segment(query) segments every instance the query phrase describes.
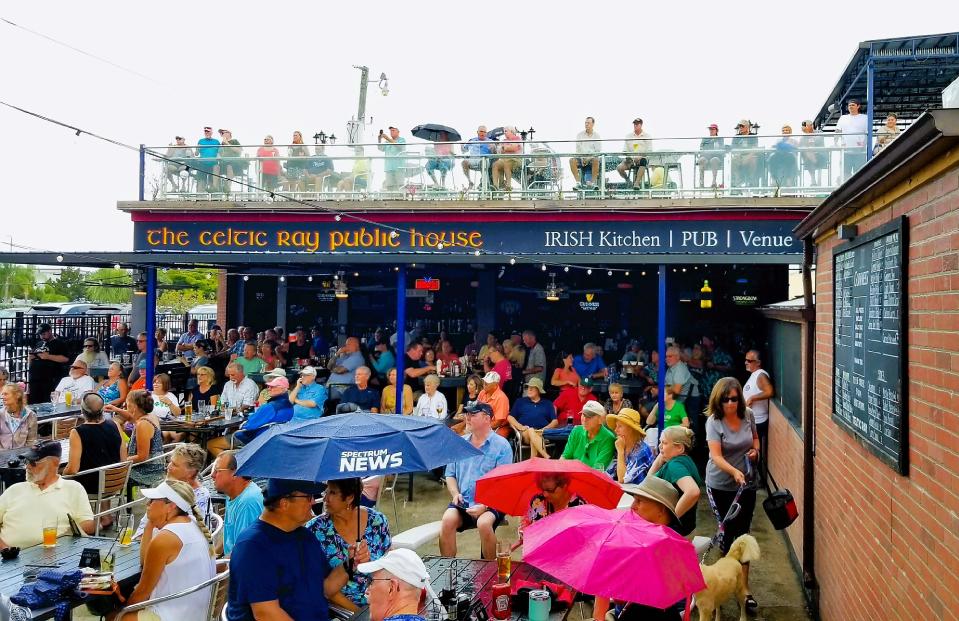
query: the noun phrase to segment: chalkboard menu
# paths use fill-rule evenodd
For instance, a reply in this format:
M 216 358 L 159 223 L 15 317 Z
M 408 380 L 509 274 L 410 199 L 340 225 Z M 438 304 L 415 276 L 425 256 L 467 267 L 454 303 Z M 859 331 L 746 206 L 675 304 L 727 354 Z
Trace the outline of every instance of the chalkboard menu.
M 906 278 L 904 258 L 907 227 L 903 217 L 835 248 L 833 253 L 834 317 L 834 363 L 833 420 L 858 438 L 869 450 L 902 474 L 907 472 L 907 414 L 903 409 L 907 403 L 905 353 Z

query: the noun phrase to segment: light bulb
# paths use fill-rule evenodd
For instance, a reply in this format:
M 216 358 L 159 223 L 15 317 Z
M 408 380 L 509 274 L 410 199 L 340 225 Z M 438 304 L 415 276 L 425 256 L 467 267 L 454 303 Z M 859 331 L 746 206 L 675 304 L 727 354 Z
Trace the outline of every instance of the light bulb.
M 547 269 L 547 267 L 545 263 L 541 265 L 541 270 L 545 272 Z
M 444 247 L 444 243 L 440 242 L 437 244 L 437 248 L 439 249 L 443 249 Z
M 308 282 L 312 282 L 313 280 L 313 276 L 308 276 Z
M 353 275 L 355 277 L 359 277 L 359 273 L 358 272 L 354 272 Z
M 285 282 L 285 278 L 284 276 L 280 276 L 279 279 L 280 282 Z
M 591 275 L 592 273 L 592 269 L 590 268 L 591 269 L 587 269 L 587 275 Z
M 643 270 L 641 273 L 641 276 L 645 276 L 646 274 L 645 270 L 644 272 Z
M 564 268 L 564 272 L 569 272 L 569 266 L 565 266 Z
M 394 230 L 390 232 L 390 237 L 395 239 L 398 235 L 398 232 Z
M 480 256 L 481 253 L 480 250 L 475 250 L 474 252 L 474 256 Z
M 121 269 L 121 267 L 119 263 L 118 263 L 114 265 L 114 269 L 118 269 L 117 270 Z
M 515 265 L 516 261 L 516 259 L 511 257 L 509 261 L 510 265 Z
M 626 277 L 630 276 L 630 272 L 628 270 L 624 272 Z
M 608 276 L 612 276 L 613 274 L 612 270 L 609 270 L 607 273 Z
M 63 256 L 64 255 L 58 254 L 56 258 L 57 262 L 63 262 L 64 258 Z
M 342 218 L 341 217 L 338 213 L 334 218 L 337 222 L 341 221 Z
M 248 281 L 249 280 L 249 276 L 248 275 L 244 275 L 243 278 L 244 281 Z

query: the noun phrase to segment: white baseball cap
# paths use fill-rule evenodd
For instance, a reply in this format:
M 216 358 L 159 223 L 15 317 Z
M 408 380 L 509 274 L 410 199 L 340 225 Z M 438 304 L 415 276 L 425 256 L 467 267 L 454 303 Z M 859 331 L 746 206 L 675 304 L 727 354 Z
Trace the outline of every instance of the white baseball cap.
M 489 383 L 495 384 L 499 384 L 501 380 L 500 375 L 494 371 L 489 371 L 483 378 L 484 383 L 491 384 Z
M 318 371 L 312 366 L 305 366 L 299 371 L 299 375 L 311 375 L 316 376 Z
M 430 585 L 430 575 L 424 563 L 417 553 L 411 550 L 399 548 L 391 550 L 377 560 L 357 565 L 356 571 L 369 575 L 381 570 L 385 570 L 400 580 L 420 589 L 426 589 L 430 599 L 437 599 Z
M 180 496 L 168 483 L 164 482 L 154 488 L 141 489 L 140 492 L 144 497 L 151 500 L 158 499 L 166 500 L 171 502 L 188 515 L 192 516 L 192 509 L 185 499 Z

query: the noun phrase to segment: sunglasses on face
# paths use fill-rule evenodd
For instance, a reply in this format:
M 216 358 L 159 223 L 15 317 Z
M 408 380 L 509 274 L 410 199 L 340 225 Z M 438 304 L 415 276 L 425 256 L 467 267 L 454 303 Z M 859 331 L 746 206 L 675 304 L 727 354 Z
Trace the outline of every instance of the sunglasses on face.
M 83 369 L 83 367 L 79 366 L 71 366 L 70 369 L 74 370 Z
M 721 400 L 722 403 L 738 403 L 740 399 L 739 398 L 738 396 L 732 396 L 728 397 L 723 397 Z

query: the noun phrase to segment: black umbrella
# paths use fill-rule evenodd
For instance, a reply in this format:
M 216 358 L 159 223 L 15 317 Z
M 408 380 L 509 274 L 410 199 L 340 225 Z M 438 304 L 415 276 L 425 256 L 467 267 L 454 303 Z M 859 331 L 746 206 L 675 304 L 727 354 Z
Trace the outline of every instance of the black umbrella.
M 487 138 L 491 140 L 499 140 L 499 138 L 505 134 L 505 127 L 501 126 L 502 127 L 497 127 L 487 132 Z
M 419 125 L 413 128 L 411 132 L 413 136 L 426 140 L 434 142 L 461 142 L 461 136 L 458 131 L 445 125 L 428 123 Z M 444 132 L 448 135 L 444 141 L 441 135 Z

